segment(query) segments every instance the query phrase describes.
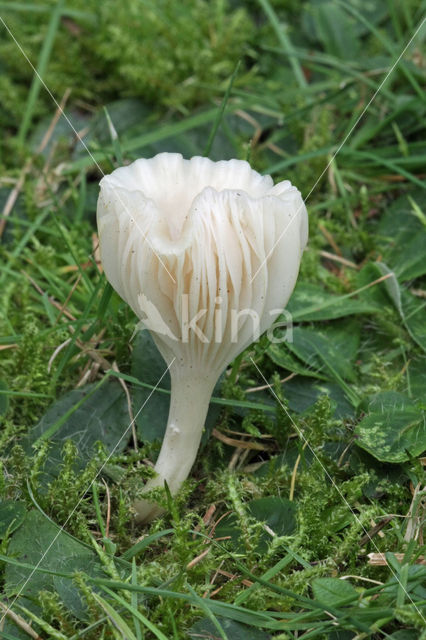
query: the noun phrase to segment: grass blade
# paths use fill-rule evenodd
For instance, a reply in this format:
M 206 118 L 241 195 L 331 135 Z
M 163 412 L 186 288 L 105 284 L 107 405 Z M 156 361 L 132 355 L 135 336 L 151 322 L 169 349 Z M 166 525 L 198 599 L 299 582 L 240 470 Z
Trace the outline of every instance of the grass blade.
M 42 83 L 48 64 L 62 13 L 65 0 L 59 0 L 52 11 L 45 40 L 44 40 L 37 67 L 31 86 L 27 101 L 25 110 L 17 136 L 18 143 L 23 144 L 31 124 L 32 119 L 35 107 Z
M 116 593 L 106 587 L 102 587 L 102 589 L 118 602 L 122 606 L 132 613 L 132 615 L 140 621 L 147 628 L 153 633 L 158 640 L 168 640 L 166 636 L 147 618 L 134 607 Z M 131 639 L 137 640 L 134 635 Z
M 93 592 L 92 596 L 98 603 L 107 614 L 109 619 L 122 635 L 123 640 L 138 640 L 134 634 L 130 628 L 117 611 L 101 596 L 95 592 Z
M 217 132 L 225 112 L 226 106 L 231 93 L 233 84 L 236 77 L 238 73 L 241 62 L 241 60 L 239 60 L 231 77 L 226 91 L 218 112 L 217 117 L 215 121 L 212 129 L 205 149 L 203 155 L 207 156 L 210 154 L 213 143 Z
M 172 533 L 174 533 L 174 529 L 165 529 L 144 538 L 128 549 L 121 557 L 124 560 L 128 561 L 135 558 L 135 556 L 139 554 L 144 550 L 152 543 L 161 538 Z
M 273 8 L 268 0 L 259 0 L 259 3 L 263 9 L 276 33 L 283 50 L 289 58 L 289 61 L 293 71 L 297 83 L 301 89 L 305 89 L 308 85 L 301 66 L 298 59 L 294 54 L 294 50 L 291 42 L 284 28 L 280 23 L 276 14 Z
M 186 586 L 196 602 L 197 602 L 199 607 L 206 615 L 213 624 L 217 630 L 223 640 L 229 640 L 227 635 L 207 604 L 205 599 L 201 598 L 187 582 Z

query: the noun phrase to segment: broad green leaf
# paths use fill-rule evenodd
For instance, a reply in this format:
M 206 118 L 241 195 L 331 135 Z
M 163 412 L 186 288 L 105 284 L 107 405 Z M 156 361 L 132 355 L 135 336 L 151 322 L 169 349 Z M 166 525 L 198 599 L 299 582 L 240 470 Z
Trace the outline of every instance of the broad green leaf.
M 335 578 L 318 578 L 312 581 L 312 589 L 315 598 L 325 605 L 330 606 L 334 606 L 346 598 L 353 597 L 355 600 L 358 596 L 357 592 L 351 584 L 346 580 Z
M 383 462 L 400 463 L 419 455 L 426 449 L 426 428 L 425 413 L 413 404 L 410 398 L 395 392 L 381 392 L 372 397 L 369 407 L 369 412 L 356 427 L 355 434 L 357 438 L 356 444 L 366 450 L 377 459 Z
M 419 229 L 415 232 L 400 233 L 395 239 L 395 244 L 392 249 L 386 252 L 383 256 L 387 263 L 395 272 L 399 280 L 402 282 L 420 277 L 426 273 L 425 244 L 426 246 L 426 229 L 419 225 Z
M 412 338 L 426 354 L 426 300 L 421 298 L 417 298 L 406 290 L 401 290 L 401 300 L 405 325 Z
M 289 404 L 290 409 L 298 413 L 302 413 L 308 410 L 316 401 L 322 395 L 327 395 L 331 399 L 334 406 L 334 415 L 339 418 L 348 417 L 354 415 L 354 407 L 348 400 L 340 386 L 334 382 L 314 380 L 298 376 L 284 384 L 284 392 Z
M 407 394 L 415 401 L 426 403 L 426 356 L 419 354 L 419 356 L 408 363 L 407 374 Z
M 344 380 L 354 383 L 355 379 L 354 363 L 358 350 L 360 338 L 360 325 L 354 320 L 343 320 L 337 323 L 316 328 L 294 327 L 292 332 L 291 339 L 282 344 L 272 344 L 267 348 L 267 353 L 274 363 L 292 372 L 307 376 L 335 382 L 341 387 L 351 402 L 356 406 L 357 399 Z
M 384 276 L 387 276 L 382 284 L 392 302 L 400 314 L 403 319 L 403 313 L 401 301 L 401 292 L 399 284 L 395 274 L 385 263 L 381 262 L 376 262 L 375 265 L 379 273 Z
M 316 382 L 311 386 L 317 393 L 317 398 L 323 395 L 327 395 L 331 400 L 335 407 L 334 414 L 337 417 L 348 417 L 353 415 L 354 411 L 354 406 L 357 405 L 357 401 L 352 401 L 345 392 L 344 388 L 337 383 L 331 382 Z
M 296 504 L 284 498 L 273 496 L 252 500 L 246 504 L 247 511 L 256 521 L 264 523 L 277 536 L 290 536 L 296 531 Z M 241 541 L 242 533 L 235 514 L 230 514 L 221 521 L 216 529 L 216 536 L 221 537 L 225 537 L 229 536 L 236 548 L 241 549 L 244 547 Z M 258 551 L 265 551 L 271 539 L 271 534 L 265 530 L 261 533 L 258 543 Z
M 229 640 L 269 640 L 271 636 L 267 633 L 263 631 L 235 621 L 227 618 L 217 617 L 218 621 L 226 634 Z M 213 622 L 207 618 L 203 618 L 195 623 L 188 632 L 188 637 L 196 639 L 203 638 L 206 640 L 218 638 L 218 633 Z
M 425 210 L 426 202 L 424 191 L 415 189 L 393 201 L 380 220 L 378 231 L 379 242 L 382 238 L 383 249 L 382 253 L 384 262 L 394 271 L 400 282 L 413 279 L 425 274 L 426 270 L 425 248 L 426 244 L 426 227 L 416 215 L 415 207 Z
M 382 312 L 384 307 L 391 307 L 391 303 L 384 287 L 383 283 L 379 282 L 371 285 L 384 275 L 384 274 L 379 271 L 375 262 L 367 262 L 362 268 L 357 275 L 356 281 L 359 289 L 362 289 L 360 296 L 363 302 L 376 306 L 376 308 Z
M 397 631 L 396 631 L 389 636 L 388 635 L 388 640 L 418 640 L 418 633 L 416 630 L 412 629 L 401 629 Z
M 63 531 L 58 528 L 38 511 L 33 510 L 28 512 L 23 523 L 11 538 L 8 549 L 9 556 L 20 562 L 61 573 L 69 573 L 75 571 L 82 571 L 91 574 L 98 564 L 96 554 Z M 42 589 L 52 589 L 53 579 L 52 575 L 36 571 L 31 574 L 31 570 L 12 564 L 7 564 L 5 570 L 5 589 L 8 596 L 20 593 L 29 597 L 36 597 Z
M 357 406 L 359 402 L 357 394 L 346 382 L 355 382 L 354 362 L 358 351 L 360 336 L 360 325 L 354 320 L 341 320 L 341 321 L 317 328 L 294 327 L 291 338 L 284 344 L 274 344 L 269 346 L 267 353 L 275 363 L 291 371 L 305 376 L 321 378 L 326 381 L 337 383 L 353 406 Z M 292 356 L 287 355 L 287 349 L 291 352 Z
M 293 332 L 293 341 L 287 343 L 289 350 L 309 367 L 321 373 L 329 379 L 337 380 L 341 378 L 354 382 L 355 378 L 353 363 L 356 357 L 359 345 L 360 335 L 360 325 L 355 321 L 344 322 L 317 329 L 311 329 L 303 327 L 294 327 Z
M 414 235 L 419 229 L 418 225 L 420 221 L 413 212 L 413 200 L 422 210 L 426 205 L 426 194 L 424 190 L 420 188 L 413 188 L 395 199 L 388 205 L 380 218 L 379 224 L 377 230 L 377 235 L 383 244 L 391 243 L 400 233 L 410 233 Z
M 315 369 L 302 363 L 299 359 L 292 355 L 286 344 L 270 344 L 266 352 L 269 357 L 276 365 L 293 373 L 309 377 L 326 380 L 328 376 L 321 373 Z
M 382 283 L 389 297 L 396 308 L 408 332 L 413 340 L 426 352 L 426 301 L 421 298 L 417 298 L 411 294 L 408 290 L 400 286 L 395 274 L 384 262 L 377 262 L 376 265 L 379 273 L 390 276 Z
M 378 308 L 374 303 L 347 295 L 339 296 L 327 292 L 319 286 L 303 282 L 299 282 L 296 287 L 286 308 L 291 315 L 294 322 L 325 320 L 337 319 L 342 317 L 365 313 L 373 313 L 377 312 Z
M 82 621 L 86 621 L 91 618 L 87 608 L 87 604 L 73 580 L 67 577 L 53 575 L 52 580 L 54 588 L 68 611 L 78 619 Z M 64 573 L 73 574 L 76 570 L 83 571 L 88 575 L 102 577 L 104 574 L 100 564 L 98 562 L 96 557 L 92 557 L 88 563 L 87 550 L 83 547 L 84 553 L 64 558 L 61 561 L 61 569 Z
M 151 442 L 163 437 L 167 423 L 170 400 L 170 396 L 157 390 L 153 391 L 149 389 L 134 387 L 131 393 L 133 409 L 139 434 L 142 440 Z M 134 339 L 131 370 L 132 376 L 143 382 L 170 391 L 170 376 L 164 361 L 148 331 L 140 331 Z
M 1 502 L 0 503 L 0 540 L 6 536 L 7 532 L 11 533 L 17 529 L 18 529 L 24 520 L 27 510 L 24 502 L 6 500 Z
M 50 439 L 51 443 L 48 461 L 44 470 L 53 475 L 57 475 L 59 466 L 62 462 L 61 451 L 66 440 L 71 439 L 78 448 L 79 456 L 76 462 L 77 466 L 83 467 L 92 457 L 96 450 L 95 443 L 101 440 L 107 451 L 119 453 L 125 449 L 131 433 L 130 420 L 125 393 L 117 380 L 111 379 L 89 396 L 94 388 L 93 384 L 67 393 L 50 407 L 39 423 L 30 432 L 28 438 L 23 442 L 28 445 L 34 443 L 49 429 L 53 428 L 54 432 Z M 82 400 L 84 401 L 61 425 L 57 431 L 54 427 L 62 417 Z
M 384 391 L 376 394 L 369 398 L 368 407 L 369 412 L 379 413 L 387 410 L 388 409 L 403 410 L 412 405 L 412 401 L 404 394 L 392 391 Z
M 138 432 L 142 440 L 150 442 L 163 438 L 167 423 L 170 400 L 170 395 L 158 390 L 153 391 L 142 387 L 136 387 L 132 388 L 131 394 Z M 170 376 L 164 361 L 148 331 L 143 330 L 139 332 L 135 339 L 132 357 L 132 376 L 143 382 L 162 389 L 170 390 Z M 216 404 L 211 404 L 207 416 L 202 442 L 207 440 L 213 427 L 216 423 L 221 410 L 220 406 Z M 215 387 L 213 395 L 219 395 L 220 380 Z
M 296 508 L 293 502 L 288 501 L 287 499 L 274 496 L 252 500 L 248 504 L 248 509 L 251 515 L 261 522 L 265 522 L 274 533 L 278 536 L 290 535 L 295 532 L 296 522 L 295 518 Z

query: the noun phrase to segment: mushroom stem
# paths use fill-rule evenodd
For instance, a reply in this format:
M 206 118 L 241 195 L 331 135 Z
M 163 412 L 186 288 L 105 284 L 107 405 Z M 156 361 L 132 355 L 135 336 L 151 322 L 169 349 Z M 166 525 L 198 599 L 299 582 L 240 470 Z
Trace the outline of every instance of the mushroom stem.
M 190 473 L 197 454 L 212 393 L 216 380 L 202 375 L 187 377 L 171 369 L 171 397 L 168 421 L 164 438 L 158 459 L 155 465 L 156 476 L 148 481 L 144 488 L 144 492 L 159 487 L 163 487 L 166 481 L 172 495 L 176 494 Z M 136 522 L 141 523 L 148 522 L 164 511 L 156 504 L 143 499 L 135 502 L 134 507 L 136 511 Z

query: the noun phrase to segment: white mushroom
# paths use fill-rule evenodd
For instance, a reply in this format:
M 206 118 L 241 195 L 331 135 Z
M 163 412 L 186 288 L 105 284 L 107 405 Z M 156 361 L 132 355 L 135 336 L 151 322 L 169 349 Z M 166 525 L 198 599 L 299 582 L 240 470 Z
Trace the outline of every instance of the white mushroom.
M 263 176 L 252 170 L 247 162 L 236 160 L 214 162 L 198 156 L 185 161 L 179 153 L 161 153 L 151 159 L 140 159 L 102 178 L 97 212 L 102 263 L 108 280 L 149 330 L 171 373 L 171 400 L 167 429 L 155 468 L 157 475 L 146 484 L 145 490 L 163 486 L 166 480 L 172 494 L 176 493 L 189 474 L 197 453 L 212 391 L 217 379 L 230 362 L 273 323 L 287 303 L 296 282 L 301 256 L 308 237 L 307 212 L 300 193 L 288 180 L 274 185 L 270 176 Z M 148 521 L 159 512 L 158 506 L 142 499 L 135 505 L 139 521 Z

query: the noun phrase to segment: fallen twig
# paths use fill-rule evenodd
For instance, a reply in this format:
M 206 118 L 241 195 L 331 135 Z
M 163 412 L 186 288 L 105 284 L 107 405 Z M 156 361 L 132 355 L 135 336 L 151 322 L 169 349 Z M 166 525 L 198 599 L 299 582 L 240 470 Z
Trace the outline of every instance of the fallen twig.
M 384 566 L 388 565 L 385 553 L 368 553 L 369 562 L 368 563 L 369 565 Z M 415 564 L 426 565 L 426 560 L 424 556 L 420 556 L 416 559 Z M 404 553 L 394 553 L 394 555 L 398 561 L 402 561 L 404 557 Z
M 21 629 L 35 640 L 43 640 L 36 631 L 32 628 L 30 624 L 25 621 L 22 617 L 12 611 L 8 606 L 1 602 L 0 603 L 0 609 L 4 611 L 5 616 L 7 616 Z

